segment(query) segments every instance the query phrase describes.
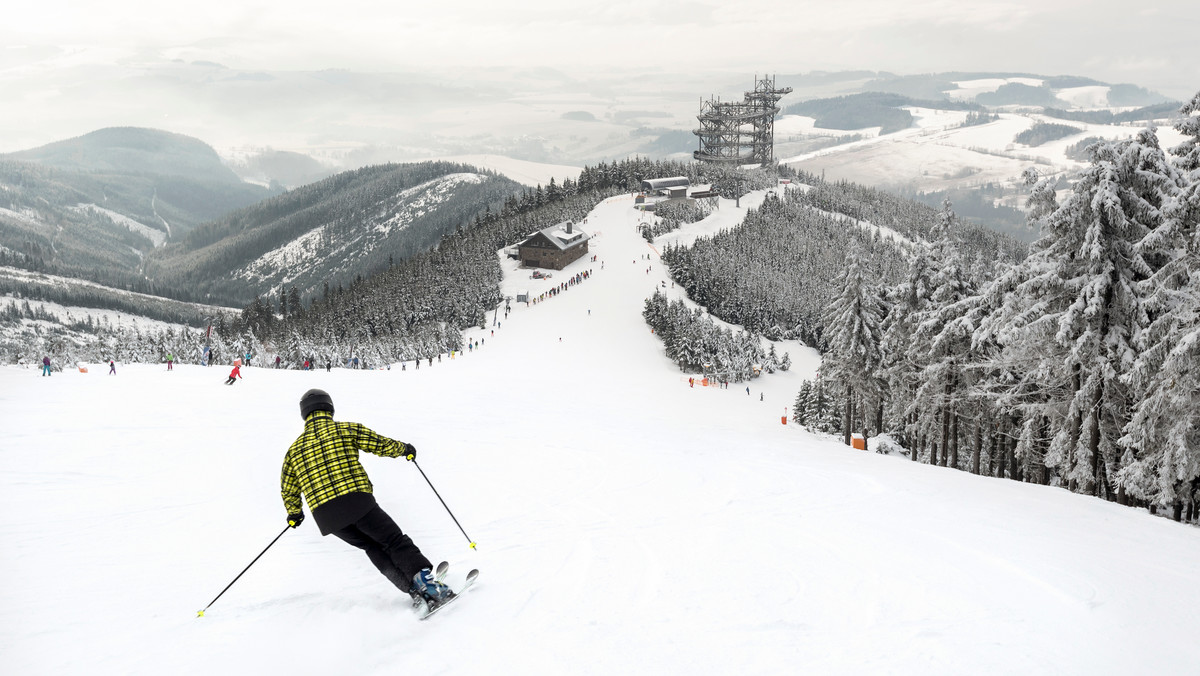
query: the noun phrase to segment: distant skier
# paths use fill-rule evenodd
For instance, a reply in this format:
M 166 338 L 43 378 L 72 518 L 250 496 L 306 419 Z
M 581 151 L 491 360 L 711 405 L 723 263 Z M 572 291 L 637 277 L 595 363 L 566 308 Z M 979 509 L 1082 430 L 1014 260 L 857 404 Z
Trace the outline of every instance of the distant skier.
M 352 546 L 364 550 L 372 564 L 393 584 L 416 600 L 426 600 L 431 607 L 455 596 L 452 591 L 433 577 L 432 564 L 375 500 L 372 485 L 358 458 L 359 450 L 385 457 L 415 459 L 416 446 L 385 437 L 358 423 L 338 422 L 333 419 L 334 408 L 330 395 L 321 389 L 309 389 L 299 400 L 304 430 L 286 452 L 281 475 L 281 493 L 290 527 L 298 527 L 304 520 L 301 497 L 306 501 L 322 535 L 333 534 Z
M 109 374 L 112 375 L 116 375 L 115 362 L 114 360 L 110 360 L 110 369 Z
M 172 353 L 168 353 L 166 357 L 167 366 L 169 371 L 173 371 L 173 364 L 174 358 Z
M 281 357 L 277 354 L 275 361 L 275 368 L 279 370 L 281 362 Z
M 234 384 L 236 380 L 242 378 L 240 374 L 240 364 L 235 362 L 232 370 L 225 384 L 230 385 Z
M 44 356 L 42 362 L 43 366 L 42 371 L 42 376 L 46 377 L 51 375 L 51 364 L 50 360 L 48 356 Z

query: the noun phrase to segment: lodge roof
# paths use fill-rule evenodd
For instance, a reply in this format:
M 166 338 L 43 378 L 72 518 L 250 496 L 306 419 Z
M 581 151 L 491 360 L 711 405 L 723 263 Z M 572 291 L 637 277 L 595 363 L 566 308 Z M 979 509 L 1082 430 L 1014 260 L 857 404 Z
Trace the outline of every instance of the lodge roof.
M 540 236 L 543 237 L 560 250 L 570 249 L 588 240 L 589 235 L 575 227 L 572 221 L 564 221 L 543 229 L 533 234 L 521 244 L 526 244 L 531 240 Z

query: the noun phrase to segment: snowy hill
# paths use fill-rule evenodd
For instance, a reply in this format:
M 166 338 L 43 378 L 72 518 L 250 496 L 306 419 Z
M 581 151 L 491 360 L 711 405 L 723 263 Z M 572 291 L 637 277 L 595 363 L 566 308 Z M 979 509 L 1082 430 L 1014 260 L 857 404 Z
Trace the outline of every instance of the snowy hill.
M 1097 139 L 1114 140 L 1130 138 L 1153 120 L 1100 124 L 1060 119 L 1044 114 L 1041 107 L 1000 107 L 987 114 L 995 118 L 982 124 L 969 123 L 970 111 L 920 106 L 902 106 L 914 119 L 911 127 L 883 134 L 878 126 L 860 129 L 828 129 L 816 126 L 814 118 L 800 115 L 784 115 L 775 122 L 776 156 L 780 162 L 834 180 L 847 180 L 888 190 L 915 192 L 982 191 L 984 200 L 1022 209 L 1027 192 L 1020 179 L 1024 170 L 1033 167 L 1043 176 L 1057 175 L 1069 180 L 1088 163 L 1081 147 Z M 1018 135 L 1040 124 L 1057 124 L 1076 129 L 1074 133 L 1035 146 L 1019 142 Z M 1157 121 L 1161 147 L 1171 148 L 1184 140 L 1164 118 Z M 1059 94 L 1077 101 L 1095 91 L 1082 89 Z M 980 218 L 981 223 L 995 227 L 993 218 Z M 1056 104 L 1068 107 L 1067 102 L 1057 97 Z
M 0 155 L 0 250 L 10 260 L 19 256 L 39 268 L 88 277 L 96 281 L 122 285 L 131 277 L 141 277 L 145 257 L 168 240 L 177 240 L 203 222 L 270 197 L 275 191 L 242 182 L 225 166 L 212 148 L 196 138 L 150 129 L 109 128 L 21 152 Z
M 324 284 L 333 287 L 382 270 L 395 261 L 432 249 L 445 234 L 456 230 L 485 209 L 519 190 L 518 184 L 503 177 L 475 171 L 465 165 L 429 162 L 405 165 L 379 165 L 342 173 L 209 222 L 178 245 L 166 247 L 152 255 L 148 269 L 154 279 L 196 292 L 203 291 L 237 304 L 247 304 L 257 295 L 295 286 L 303 296 L 321 292 Z
M 454 198 L 459 187 L 465 184 L 482 184 L 489 177 L 474 173 L 455 173 L 434 179 L 392 195 L 385 195 L 368 209 L 365 222 L 360 222 L 349 237 L 341 233 L 330 233 L 338 224 L 333 221 L 322 224 L 298 238 L 279 246 L 232 272 L 233 278 L 257 288 L 300 283 L 306 288 L 314 288 L 320 279 L 326 279 L 331 275 L 349 276 L 362 269 L 362 261 L 378 256 L 377 251 L 391 240 L 395 240 L 421 217 L 443 206 Z
M 1200 530 L 1059 489 L 986 478 L 850 448 L 781 422 L 802 380 L 816 372 L 816 355 L 794 344 L 784 345 L 796 367 L 726 389 L 690 387 L 640 317 L 643 300 L 666 281 L 655 250 L 635 233 L 640 214 L 627 195 L 601 203 L 582 225 L 597 261 L 582 259 L 549 280 L 534 280 L 507 261 L 505 288 L 539 295 L 587 269 L 590 278 L 469 334 L 481 344 L 464 355 L 384 370 L 277 371 L 251 367 L 234 387 L 223 386 L 226 367 L 119 365 L 117 376 L 69 371 L 46 379 L 30 368 L 0 367 L 0 537 L 0 672 L 8 674 L 495 674 L 1013 674 L 1187 673 L 1200 659 L 1193 632 L 1200 601 Z M 278 484 L 283 452 L 301 429 L 296 400 L 310 386 L 331 392 L 338 415 L 419 447 L 420 465 L 479 548 L 473 551 L 416 469 L 403 461 L 363 456 L 380 502 L 431 559 L 452 561 L 452 582 L 472 567 L 482 568 L 481 580 L 460 603 L 424 624 L 360 553 L 308 524 L 283 536 L 205 615 L 195 615 L 284 528 Z M 681 232 L 678 239 L 736 223 L 761 192 Z

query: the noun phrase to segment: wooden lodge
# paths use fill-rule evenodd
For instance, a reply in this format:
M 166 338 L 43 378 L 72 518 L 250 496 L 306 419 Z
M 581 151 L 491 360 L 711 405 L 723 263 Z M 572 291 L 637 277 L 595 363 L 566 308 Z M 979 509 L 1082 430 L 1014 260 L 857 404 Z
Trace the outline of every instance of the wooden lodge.
M 589 236 L 575 227 L 573 222 L 565 221 L 536 232 L 518 245 L 518 253 L 522 266 L 529 267 L 562 270 L 565 266 L 587 254 Z

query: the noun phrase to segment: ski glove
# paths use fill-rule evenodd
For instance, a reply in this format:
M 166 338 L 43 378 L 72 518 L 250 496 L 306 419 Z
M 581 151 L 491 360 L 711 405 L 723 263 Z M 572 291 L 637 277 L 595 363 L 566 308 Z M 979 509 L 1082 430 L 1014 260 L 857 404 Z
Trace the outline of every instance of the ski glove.
M 300 513 L 289 514 L 287 517 L 289 527 L 293 528 L 297 528 L 304 520 L 304 515 L 302 512 Z
M 405 447 L 404 455 L 407 460 L 411 461 L 415 460 L 416 452 L 415 445 L 406 442 Z

